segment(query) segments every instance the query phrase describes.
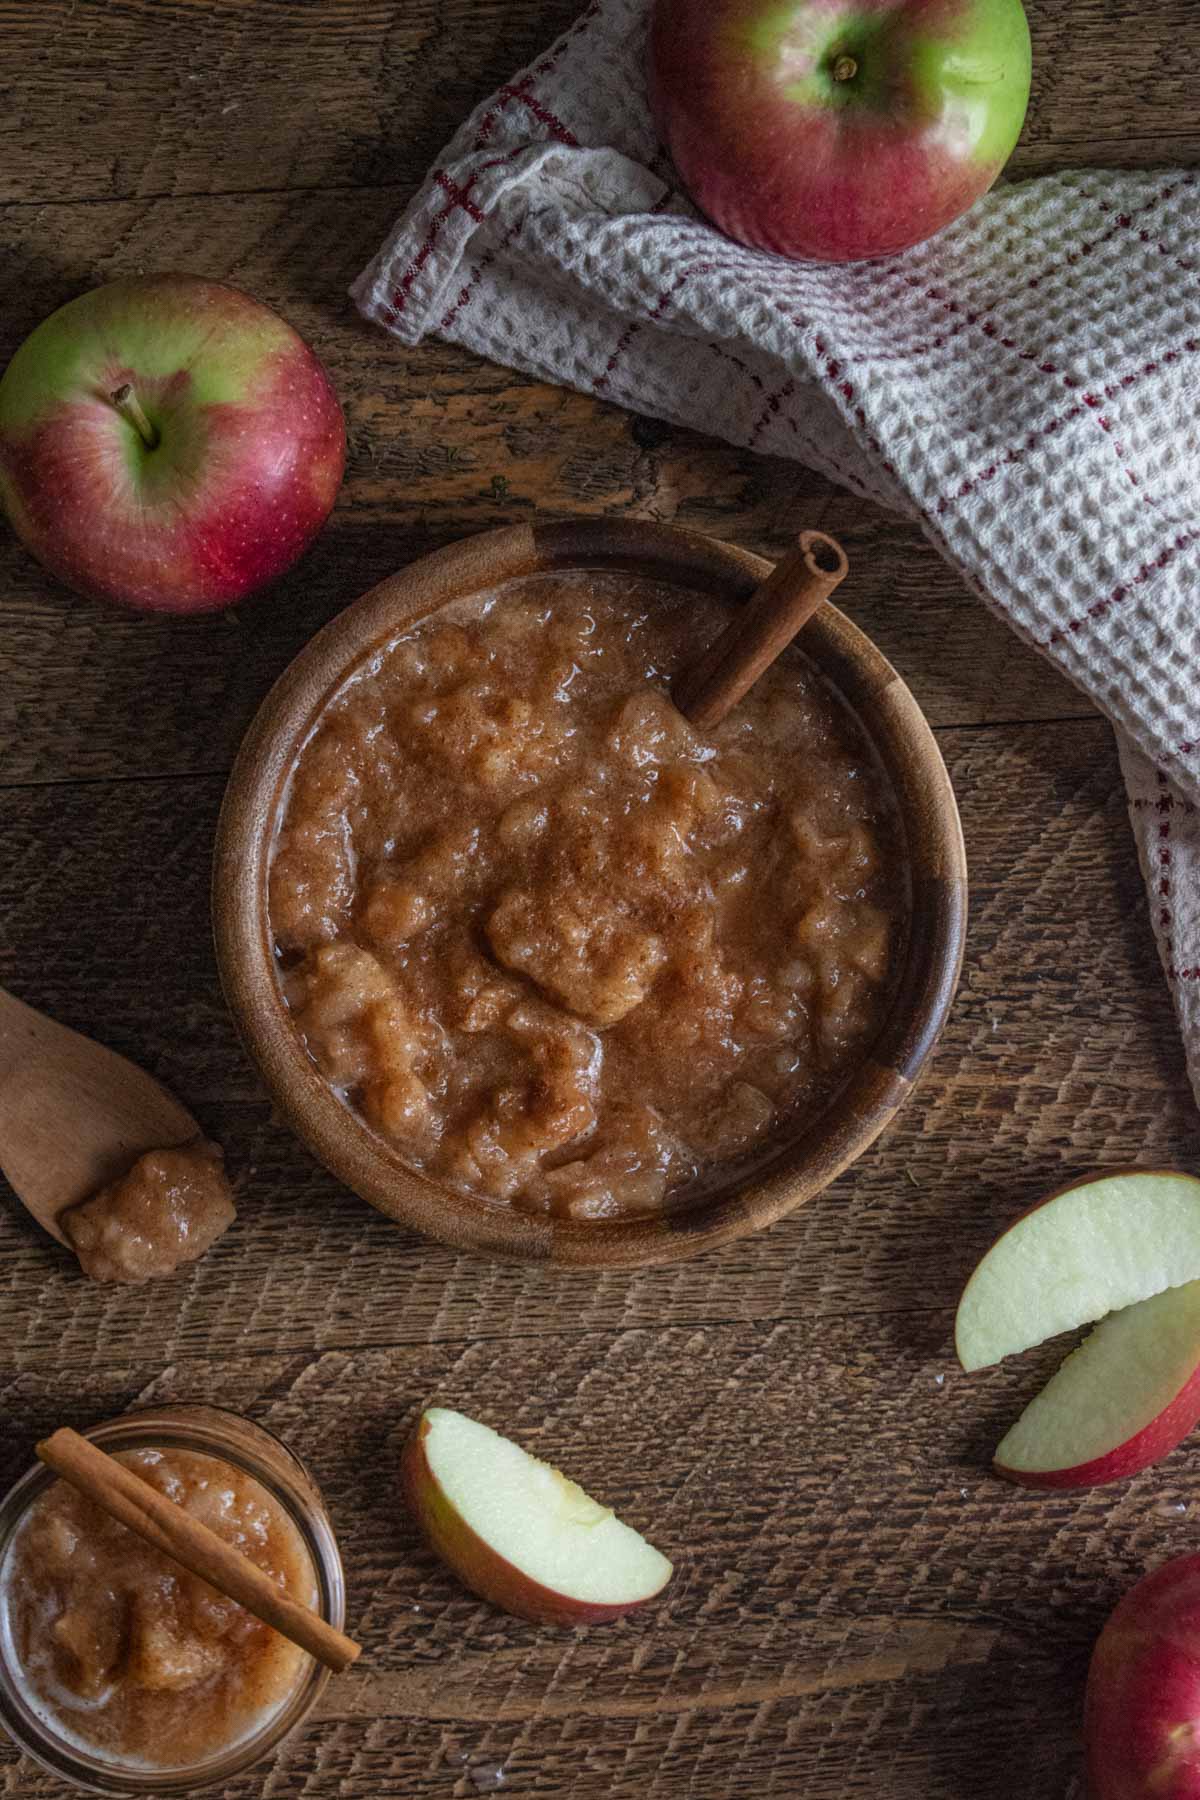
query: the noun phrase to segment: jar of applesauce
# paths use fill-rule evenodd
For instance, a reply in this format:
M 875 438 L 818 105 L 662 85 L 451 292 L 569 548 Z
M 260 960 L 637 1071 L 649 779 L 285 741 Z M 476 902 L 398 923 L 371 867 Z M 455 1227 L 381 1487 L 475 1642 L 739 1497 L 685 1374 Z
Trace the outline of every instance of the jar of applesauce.
M 311 1713 L 330 1675 L 304 1652 L 137 1537 L 39 1463 L 27 1472 L 0 1502 L 0 1723 L 21 1750 L 68 1784 L 87 1793 L 174 1796 L 233 1777 L 270 1752 Z M 137 1411 L 93 1427 L 84 1434 L 257 1562 L 286 1591 L 340 1629 L 345 1620 L 344 1576 L 337 1543 L 319 1491 L 303 1464 L 270 1432 L 235 1413 L 209 1406 L 179 1404 Z

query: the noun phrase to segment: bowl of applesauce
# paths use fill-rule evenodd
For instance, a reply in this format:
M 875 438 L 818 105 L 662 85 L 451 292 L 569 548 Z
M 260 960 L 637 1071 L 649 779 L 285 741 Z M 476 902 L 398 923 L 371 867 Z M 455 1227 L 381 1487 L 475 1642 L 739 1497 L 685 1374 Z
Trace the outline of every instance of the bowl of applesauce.
M 965 929 L 966 869 L 957 805 L 935 739 L 906 686 L 868 638 L 828 603 L 719 726 L 700 732 L 673 706 L 669 687 L 770 571 L 762 559 L 702 536 L 643 522 L 581 520 L 492 531 L 419 560 L 353 604 L 303 650 L 269 694 L 243 742 L 223 805 L 214 864 L 214 925 L 222 984 L 243 1037 L 281 1111 L 334 1174 L 390 1217 L 461 1249 L 594 1266 L 636 1266 L 680 1259 L 770 1223 L 817 1193 L 870 1144 L 902 1104 L 946 1017 L 959 974 Z

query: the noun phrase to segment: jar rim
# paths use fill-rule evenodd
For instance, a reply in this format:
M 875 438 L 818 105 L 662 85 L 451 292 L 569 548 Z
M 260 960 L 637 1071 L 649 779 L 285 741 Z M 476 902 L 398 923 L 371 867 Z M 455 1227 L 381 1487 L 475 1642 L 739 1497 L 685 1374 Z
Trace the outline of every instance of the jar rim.
M 202 1402 L 166 1402 L 126 1413 L 84 1429 L 81 1434 L 111 1452 L 141 1448 L 178 1449 L 228 1462 L 255 1480 L 283 1510 L 299 1534 L 312 1566 L 322 1618 L 339 1630 L 345 1623 L 345 1579 L 340 1553 L 318 1486 L 303 1462 L 277 1434 L 241 1413 Z M 124 1765 L 92 1754 L 77 1741 L 58 1735 L 22 1695 L 0 1584 L 0 1725 L 23 1753 L 78 1791 L 109 1796 L 171 1796 L 189 1793 L 244 1772 L 279 1746 L 309 1715 L 329 1682 L 330 1671 L 309 1656 L 292 1692 L 258 1728 L 200 1762 L 164 1769 Z M 61 1478 L 37 1461 L 0 1497 L 0 1576 L 15 1534 L 33 1506 Z M 281 1468 L 272 1467 L 271 1452 L 280 1453 Z M 255 1449 L 255 1438 L 264 1440 L 261 1453 Z

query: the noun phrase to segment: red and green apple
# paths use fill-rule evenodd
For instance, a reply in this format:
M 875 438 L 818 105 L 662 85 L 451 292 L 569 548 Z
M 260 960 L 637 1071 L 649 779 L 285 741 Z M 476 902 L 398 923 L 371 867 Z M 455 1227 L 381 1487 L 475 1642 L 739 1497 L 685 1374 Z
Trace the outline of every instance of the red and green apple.
M 670 1579 L 673 1565 L 641 1536 L 557 1470 L 482 1423 L 449 1409 L 433 1407 L 423 1413 L 402 1457 L 401 1475 L 406 1504 L 430 1545 L 468 1588 L 507 1612 L 545 1624 L 578 1625 L 611 1620 L 657 1595 Z
M 1123 1597 L 1103 1629 L 1092 1656 L 1087 1683 L 1085 1723 L 1089 1800 L 1200 1800 L 1200 1554 L 1173 1560 L 1148 1575 Z
M 274 311 L 233 287 L 189 275 L 162 274 L 119 280 L 83 294 L 47 318 L 19 347 L 0 383 L 0 501 L 18 535 L 46 567 L 78 592 L 146 610 L 184 613 L 229 607 L 282 574 L 304 550 L 331 512 L 345 465 L 345 431 L 340 405 L 324 368 L 299 335 Z
M 655 0 L 650 32 L 649 91 L 657 128 L 691 197 L 715 224 L 735 240 L 788 257 L 840 262 L 884 256 L 925 240 L 954 220 L 993 184 L 1018 139 L 1028 103 L 1031 69 L 1030 39 L 1021 0 Z

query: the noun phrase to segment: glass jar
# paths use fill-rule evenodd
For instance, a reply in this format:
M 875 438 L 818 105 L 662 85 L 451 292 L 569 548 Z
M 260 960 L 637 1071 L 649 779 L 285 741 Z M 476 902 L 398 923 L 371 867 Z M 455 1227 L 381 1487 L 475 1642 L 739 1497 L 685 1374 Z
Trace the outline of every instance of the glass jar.
M 344 1573 L 334 1533 L 317 1486 L 300 1460 L 275 1435 L 236 1413 L 205 1405 L 177 1404 L 139 1410 L 92 1427 L 83 1434 L 110 1453 L 140 1449 L 188 1451 L 214 1457 L 246 1473 L 261 1485 L 292 1522 L 310 1558 L 321 1616 L 340 1630 L 345 1618 Z M 260 1727 L 195 1764 L 166 1768 L 126 1765 L 85 1748 L 76 1739 L 63 1736 L 26 1700 L 8 1625 L 6 1598 L 0 1591 L 0 1724 L 21 1750 L 59 1778 L 82 1792 L 106 1795 L 179 1795 L 234 1777 L 271 1752 L 308 1717 L 329 1680 L 329 1671 L 304 1654 L 293 1690 Z M 32 1507 L 60 1478 L 39 1462 L 0 1500 L 0 1573 L 4 1569 L 12 1539 Z

